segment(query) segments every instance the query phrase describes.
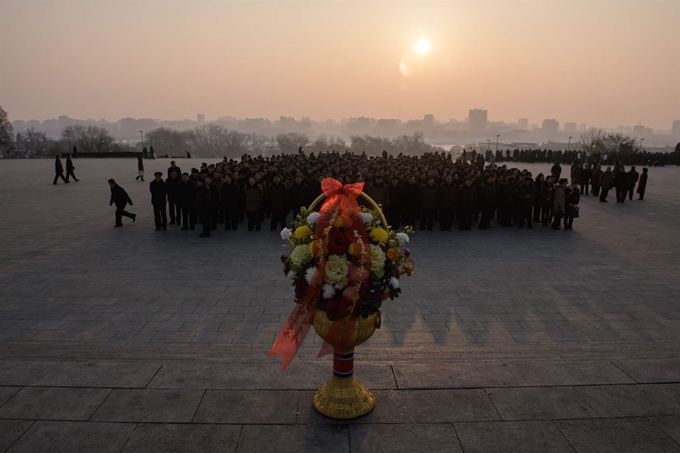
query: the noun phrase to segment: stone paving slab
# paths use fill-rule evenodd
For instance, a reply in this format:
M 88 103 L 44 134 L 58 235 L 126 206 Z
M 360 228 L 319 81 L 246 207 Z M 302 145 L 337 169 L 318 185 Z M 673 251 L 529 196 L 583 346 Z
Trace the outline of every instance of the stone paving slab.
M 409 453 L 417 451 L 437 453 L 464 453 L 452 425 L 435 425 L 419 424 L 417 425 L 355 425 L 350 427 L 350 440 L 351 452 L 380 453 Z
M 349 427 L 339 425 L 308 425 L 304 426 L 276 425 L 248 425 L 243 427 L 238 443 L 237 453 L 256 453 L 275 450 L 279 453 L 294 453 L 304 451 L 308 452 L 341 453 L 350 453 L 349 440 Z
M 514 421 L 512 422 L 497 422 L 461 423 L 454 425 L 463 449 L 467 453 L 500 453 L 511 452 L 534 453 L 574 453 L 574 449 L 556 426 L 551 421 Z
M 599 415 L 577 391 L 574 387 L 534 387 L 532 388 L 498 388 L 486 389 L 488 395 L 503 420 L 540 420 L 569 419 L 573 418 L 578 419 L 595 417 Z
M 198 409 L 195 414 L 193 421 L 197 423 L 257 424 L 295 424 L 298 413 L 299 397 L 299 391 L 261 390 L 208 390 L 205 394 Z
M 204 390 L 166 390 L 144 389 L 116 389 L 111 392 L 92 417 L 92 421 L 127 422 L 185 423 L 191 422 L 204 394 Z
M 635 383 L 632 379 L 609 362 L 600 361 L 582 362 L 471 363 L 466 364 L 448 363 L 426 364 L 399 364 L 393 366 L 399 389 L 436 388 L 493 387 L 586 385 Z
M 34 423 L 14 445 L 9 449 L 7 453 L 34 453 L 39 452 L 62 453 L 119 453 L 135 427 L 131 424 L 97 423 L 73 422 L 61 422 L 39 421 Z
M 111 392 L 109 389 L 68 388 L 49 387 L 24 387 L 6 403 L 0 407 L 0 418 L 13 419 L 87 421 Z
M 210 425 L 154 424 L 140 424 L 133 432 L 121 453 L 154 453 L 158 452 L 171 453 L 233 453 L 236 449 L 242 426 Z
M 34 422 L 33 421 L 19 420 L 0 420 L 0 452 L 4 452 L 18 439 L 23 435 Z
M 663 360 L 613 360 L 614 364 L 638 382 L 645 383 L 680 382 L 680 359 L 665 359 Z
M 148 384 L 162 365 L 148 362 L 141 363 L 105 362 L 69 362 L 47 361 L 5 361 L 0 364 L 0 385 L 23 386 L 93 387 L 143 388 Z

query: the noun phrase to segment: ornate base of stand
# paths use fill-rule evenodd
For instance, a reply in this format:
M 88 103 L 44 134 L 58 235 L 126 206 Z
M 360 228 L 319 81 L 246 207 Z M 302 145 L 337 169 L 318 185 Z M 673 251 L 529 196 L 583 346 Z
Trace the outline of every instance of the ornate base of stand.
M 313 397 L 313 406 L 322 414 L 333 419 L 352 419 L 368 413 L 375 406 L 375 399 L 371 392 L 353 376 L 353 352 L 348 354 L 334 354 L 334 374 L 331 379 L 322 386 Z

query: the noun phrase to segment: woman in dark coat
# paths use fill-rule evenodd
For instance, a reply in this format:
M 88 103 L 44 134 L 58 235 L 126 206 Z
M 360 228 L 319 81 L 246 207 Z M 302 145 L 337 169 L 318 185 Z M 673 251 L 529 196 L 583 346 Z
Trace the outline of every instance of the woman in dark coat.
M 643 167 L 642 172 L 642 173 L 639 178 L 637 192 L 639 196 L 638 200 L 643 200 L 646 189 L 647 182 L 648 176 L 648 169 Z
M 565 208 L 564 226 L 565 230 L 573 230 L 573 219 L 579 215 L 580 188 L 577 179 L 573 179 L 572 185 L 566 187 L 565 196 Z
M 138 156 L 138 175 L 135 179 L 139 181 L 141 177 L 141 181 L 144 181 L 144 165 L 143 161 L 142 156 Z

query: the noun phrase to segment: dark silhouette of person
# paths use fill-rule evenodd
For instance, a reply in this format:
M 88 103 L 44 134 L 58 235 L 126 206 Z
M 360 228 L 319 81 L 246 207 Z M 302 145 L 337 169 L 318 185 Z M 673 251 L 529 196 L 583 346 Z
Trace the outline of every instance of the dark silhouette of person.
M 639 200 L 643 201 L 647 183 L 648 177 L 648 169 L 643 167 L 642 172 L 642 173 L 639 178 L 637 192 L 639 195 L 638 201 Z
M 211 196 L 211 190 L 205 184 L 204 178 L 198 178 L 196 185 L 197 188 L 196 193 L 196 198 L 194 204 L 194 209 L 198 216 L 203 229 L 199 237 L 210 237 L 211 233 L 210 222 L 210 212 L 212 207 Z
M 166 181 L 167 191 L 167 197 L 169 206 L 170 226 L 175 224 L 180 225 L 182 217 L 180 198 L 180 192 L 182 181 L 179 177 L 179 173 L 173 170 Z M 176 167 L 178 171 L 180 169 Z
M 171 161 L 171 166 L 168 168 L 167 173 L 167 178 L 170 178 L 171 176 L 172 171 L 176 171 L 178 179 L 181 178 L 182 172 L 180 168 L 181 167 L 176 166 L 176 165 L 175 161 Z
M 73 158 L 77 158 L 78 156 L 78 151 L 76 145 L 74 145 L 73 148 Z
M 141 177 L 141 181 L 144 181 L 144 165 L 142 156 L 138 156 L 138 175 L 135 179 L 139 181 Z
M 70 177 L 74 177 L 73 178 L 76 182 L 80 181 L 76 177 L 74 173 L 75 168 L 71 159 L 71 156 L 68 156 L 66 162 L 66 181 L 68 182 Z
M 64 169 L 62 163 L 60 159 L 60 155 L 57 154 L 55 160 L 55 177 L 53 183 L 54 185 L 58 184 L 58 179 L 60 178 L 67 184 L 70 182 L 64 176 Z
M 162 180 L 163 174 L 162 172 L 155 172 L 155 179 L 150 182 L 151 201 L 153 207 L 156 231 L 168 229 L 167 228 L 166 198 L 168 193 L 166 183 Z
M 122 218 L 123 216 L 131 218 L 135 222 L 136 218 L 136 214 L 130 213 L 124 210 L 128 203 L 132 207 L 133 203 L 125 190 L 120 186 L 116 182 L 114 179 L 109 179 L 108 182 L 111 189 L 111 194 L 110 207 L 115 203 L 116 207 L 115 218 L 115 227 L 123 227 Z
M 182 219 L 182 230 L 194 230 L 196 221 L 196 214 L 194 211 L 194 202 L 196 198 L 196 186 L 194 182 L 189 179 L 189 174 L 185 172 L 182 176 L 182 179 L 179 188 L 179 204 L 181 209 Z M 176 222 L 179 223 L 179 217 Z

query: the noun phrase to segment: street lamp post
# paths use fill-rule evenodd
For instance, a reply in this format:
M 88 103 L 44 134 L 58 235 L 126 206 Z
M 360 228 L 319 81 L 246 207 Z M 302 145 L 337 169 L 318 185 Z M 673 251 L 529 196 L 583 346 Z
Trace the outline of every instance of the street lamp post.
M 498 152 L 498 144 L 500 135 L 497 135 L 496 146 L 496 152 Z
M 570 143 L 572 138 L 570 135 L 568 142 L 568 151 L 570 151 Z
M 488 145 L 488 151 L 490 151 L 490 146 L 491 140 L 489 139 L 487 139 Z

